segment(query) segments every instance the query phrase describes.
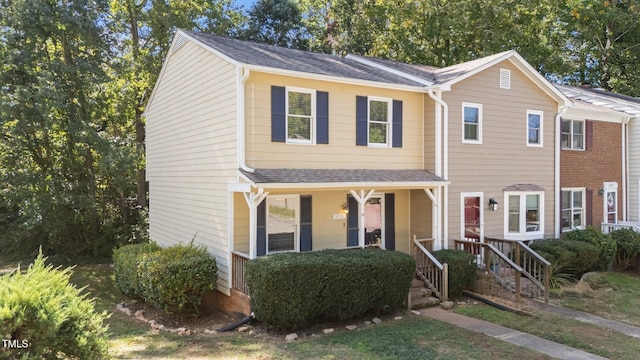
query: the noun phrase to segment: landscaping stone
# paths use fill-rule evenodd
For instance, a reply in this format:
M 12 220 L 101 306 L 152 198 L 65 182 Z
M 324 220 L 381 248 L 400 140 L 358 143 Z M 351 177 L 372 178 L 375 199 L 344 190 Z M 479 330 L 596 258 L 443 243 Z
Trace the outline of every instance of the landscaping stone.
M 404 318 L 401 316 L 397 316 L 393 318 L 395 319 L 393 320 L 400 320 Z
M 376 317 L 377 318 L 372 319 L 372 322 L 375 324 L 379 324 L 383 321 L 381 319 Z
M 250 330 L 249 326 L 242 326 L 237 329 L 238 332 L 246 332 Z
M 421 312 L 416 310 L 411 310 L 411 312 L 415 315 L 421 315 Z
M 364 321 L 364 325 L 371 325 L 371 321 Z
M 329 334 L 334 332 L 334 329 L 332 328 L 326 328 L 328 329 L 324 329 L 323 332 L 325 334 Z
M 285 341 L 292 342 L 290 341 L 294 341 L 298 339 L 298 335 L 295 333 L 291 333 L 285 337 Z
M 450 301 L 445 301 L 440 304 L 443 309 L 448 310 L 452 309 L 454 307 L 454 303 Z
M 346 329 L 350 331 L 357 329 L 357 326 L 355 325 L 348 325 L 347 324 Z

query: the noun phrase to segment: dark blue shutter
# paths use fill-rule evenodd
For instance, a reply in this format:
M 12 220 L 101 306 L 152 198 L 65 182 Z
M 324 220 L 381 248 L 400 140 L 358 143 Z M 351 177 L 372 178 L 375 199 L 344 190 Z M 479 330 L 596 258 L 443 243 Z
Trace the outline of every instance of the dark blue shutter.
M 284 87 L 272 86 L 271 89 L 271 128 L 272 142 L 285 142 L 286 127 L 286 123 L 285 119 L 286 115 L 286 90 Z
M 402 135 L 403 135 L 402 131 L 403 123 L 402 125 L 403 119 L 403 105 L 402 101 L 397 100 L 393 100 L 392 126 L 392 147 L 402 147 Z
M 348 213 L 347 230 L 347 246 L 358 246 L 358 211 L 358 203 L 355 198 L 349 195 L 347 198 Z
M 363 96 L 357 96 L 356 99 L 356 145 L 361 146 L 367 146 L 368 143 L 367 138 L 368 138 L 367 133 L 368 109 L 368 102 L 367 97 Z
M 385 195 L 385 215 L 385 248 L 388 250 L 395 250 L 395 201 L 393 192 Z
M 312 251 L 312 200 L 311 196 L 301 196 L 300 199 L 300 251 Z
M 258 205 L 257 210 L 257 256 L 262 256 L 266 254 L 266 200 L 264 200 Z
M 328 92 L 316 91 L 316 144 L 329 144 L 329 124 L 328 111 L 329 107 L 328 102 Z

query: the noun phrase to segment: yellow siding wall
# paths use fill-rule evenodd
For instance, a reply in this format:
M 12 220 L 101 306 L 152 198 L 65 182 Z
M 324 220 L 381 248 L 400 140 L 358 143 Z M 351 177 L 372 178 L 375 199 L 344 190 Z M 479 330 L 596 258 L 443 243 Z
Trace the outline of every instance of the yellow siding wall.
M 423 94 L 417 93 L 389 90 L 344 84 L 252 72 L 246 83 L 246 134 L 247 152 L 246 159 L 249 166 L 257 168 L 332 168 L 417 169 L 422 168 Z M 326 91 L 329 95 L 329 144 L 299 145 L 271 142 L 271 85 L 280 86 L 291 86 Z M 386 97 L 403 101 L 403 148 L 369 148 L 365 146 L 356 146 L 356 99 L 357 95 Z
M 553 236 L 554 230 L 554 119 L 558 109 L 558 103 L 539 88 L 510 62 L 507 60 L 452 86 L 452 91 L 442 94 L 449 107 L 449 161 L 448 178 L 451 182 L 448 199 L 449 203 L 449 244 L 461 237 L 461 192 L 484 192 L 484 201 L 485 237 L 504 237 L 505 208 L 503 188 L 515 184 L 537 184 L 545 189 L 545 236 Z M 462 144 L 462 102 L 478 103 L 483 105 L 482 144 Z M 544 111 L 543 138 L 543 147 L 527 147 L 527 110 Z M 499 72 L 502 67 L 511 70 L 511 89 L 499 89 Z M 499 203 L 499 211 L 488 211 L 488 198 L 495 198 Z

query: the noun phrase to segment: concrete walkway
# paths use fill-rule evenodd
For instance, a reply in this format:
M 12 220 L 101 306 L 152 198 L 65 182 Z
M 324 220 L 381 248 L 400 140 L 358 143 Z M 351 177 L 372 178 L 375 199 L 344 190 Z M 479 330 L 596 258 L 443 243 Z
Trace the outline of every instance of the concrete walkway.
M 545 354 L 558 359 L 575 360 L 587 360 L 606 359 L 606 358 L 564 345 L 560 344 L 502 326 L 485 321 L 457 314 L 453 312 L 445 310 L 439 307 L 435 307 L 420 310 L 422 315 L 464 328 L 470 330 L 486 334 L 495 338 Z

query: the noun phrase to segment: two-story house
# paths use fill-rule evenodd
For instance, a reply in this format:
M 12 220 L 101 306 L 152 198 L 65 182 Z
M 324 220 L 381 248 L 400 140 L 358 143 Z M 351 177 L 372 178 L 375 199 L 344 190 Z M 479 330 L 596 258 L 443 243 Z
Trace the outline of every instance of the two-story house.
M 409 252 L 413 236 L 432 239 L 434 249 L 449 248 L 455 239 L 483 240 L 484 236 L 520 240 L 554 237 L 557 228 L 554 219 L 559 217 L 559 157 L 553 143 L 560 137 L 559 112 L 572 103 L 513 50 L 443 69 L 355 56 L 344 57 L 300 51 L 180 30 L 174 38 L 145 112 L 147 120 L 147 175 L 149 182 L 151 239 L 165 246 L 194 239 L 218 258 L 218 301 L 244 304 L 240 311 L 247 311 L 243 270 L 244 261 L 270 253 L 367 246 L 372 244 L 391 250 Z

